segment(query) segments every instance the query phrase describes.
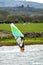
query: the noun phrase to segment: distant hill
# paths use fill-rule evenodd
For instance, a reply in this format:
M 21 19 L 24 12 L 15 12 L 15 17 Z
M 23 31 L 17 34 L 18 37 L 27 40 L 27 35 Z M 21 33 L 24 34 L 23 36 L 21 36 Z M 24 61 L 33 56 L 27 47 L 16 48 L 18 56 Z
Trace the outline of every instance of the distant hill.
M 23 5 L 26 7 L 28 4 L 30 7 L 39 8 L 43 8 L 43 4 L 41 3 L 32 2 L 28 1 L 27 3 L 27 1 L 23 1 L 11 0 L 1 0 L 0 3 L 0 7 L 17 7 Z
M 0 7 L 0 10 L 6 11 L 10 13 L 8 14 L 14 14 L 17 15 L 15 14 L 26 15 L 32 16 L 35 15 L 43 15 L 43 9 L 36 8 L 30 7 Z

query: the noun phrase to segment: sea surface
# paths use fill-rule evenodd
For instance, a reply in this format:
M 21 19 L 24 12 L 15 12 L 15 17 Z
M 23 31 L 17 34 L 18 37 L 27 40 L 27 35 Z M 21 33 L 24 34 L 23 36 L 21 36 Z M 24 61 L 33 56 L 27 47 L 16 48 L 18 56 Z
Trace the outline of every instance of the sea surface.
M 0 65 L 43 65 L 43 45 L 28 45 L 26 46 L 25 47 L 25 51 L 23 52 L 21 52 L 18 46 L 4 46 L 0 47 Z

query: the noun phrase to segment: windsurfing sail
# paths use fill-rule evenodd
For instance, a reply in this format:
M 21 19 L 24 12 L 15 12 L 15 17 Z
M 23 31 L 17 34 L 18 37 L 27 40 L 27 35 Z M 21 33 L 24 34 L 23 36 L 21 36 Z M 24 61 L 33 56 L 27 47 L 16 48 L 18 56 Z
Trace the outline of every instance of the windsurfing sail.
M 10 24 L 12 33 L 16 40 L 16 41 L 18 44 L 20 48 L 24 47 L 24 44 L 22 39 L 24 36 L 18 28 L 12 23 Z
M 14 38 L 15 36 L 18 37 L 24 37 L 24 36 L 18 28 L 12 23 L 11 24 L 11 28 Z

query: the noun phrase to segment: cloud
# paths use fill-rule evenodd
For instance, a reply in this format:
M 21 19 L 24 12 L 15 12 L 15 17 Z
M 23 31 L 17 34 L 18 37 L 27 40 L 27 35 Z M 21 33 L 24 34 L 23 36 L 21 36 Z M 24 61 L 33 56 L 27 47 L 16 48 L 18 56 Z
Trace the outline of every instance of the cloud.
M 27 1 L 31 1 L 36 2 L 43 3 L 43 0 L 25 0 Z

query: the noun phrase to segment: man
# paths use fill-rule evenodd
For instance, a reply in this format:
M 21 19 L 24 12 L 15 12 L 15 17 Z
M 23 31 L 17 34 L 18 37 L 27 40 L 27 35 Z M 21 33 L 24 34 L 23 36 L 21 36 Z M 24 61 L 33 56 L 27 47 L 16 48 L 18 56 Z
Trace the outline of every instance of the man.
M 24 51 L 24 46 L 23 37 L 20 37 L 16 38 L 16 39 L 21 51 Z

